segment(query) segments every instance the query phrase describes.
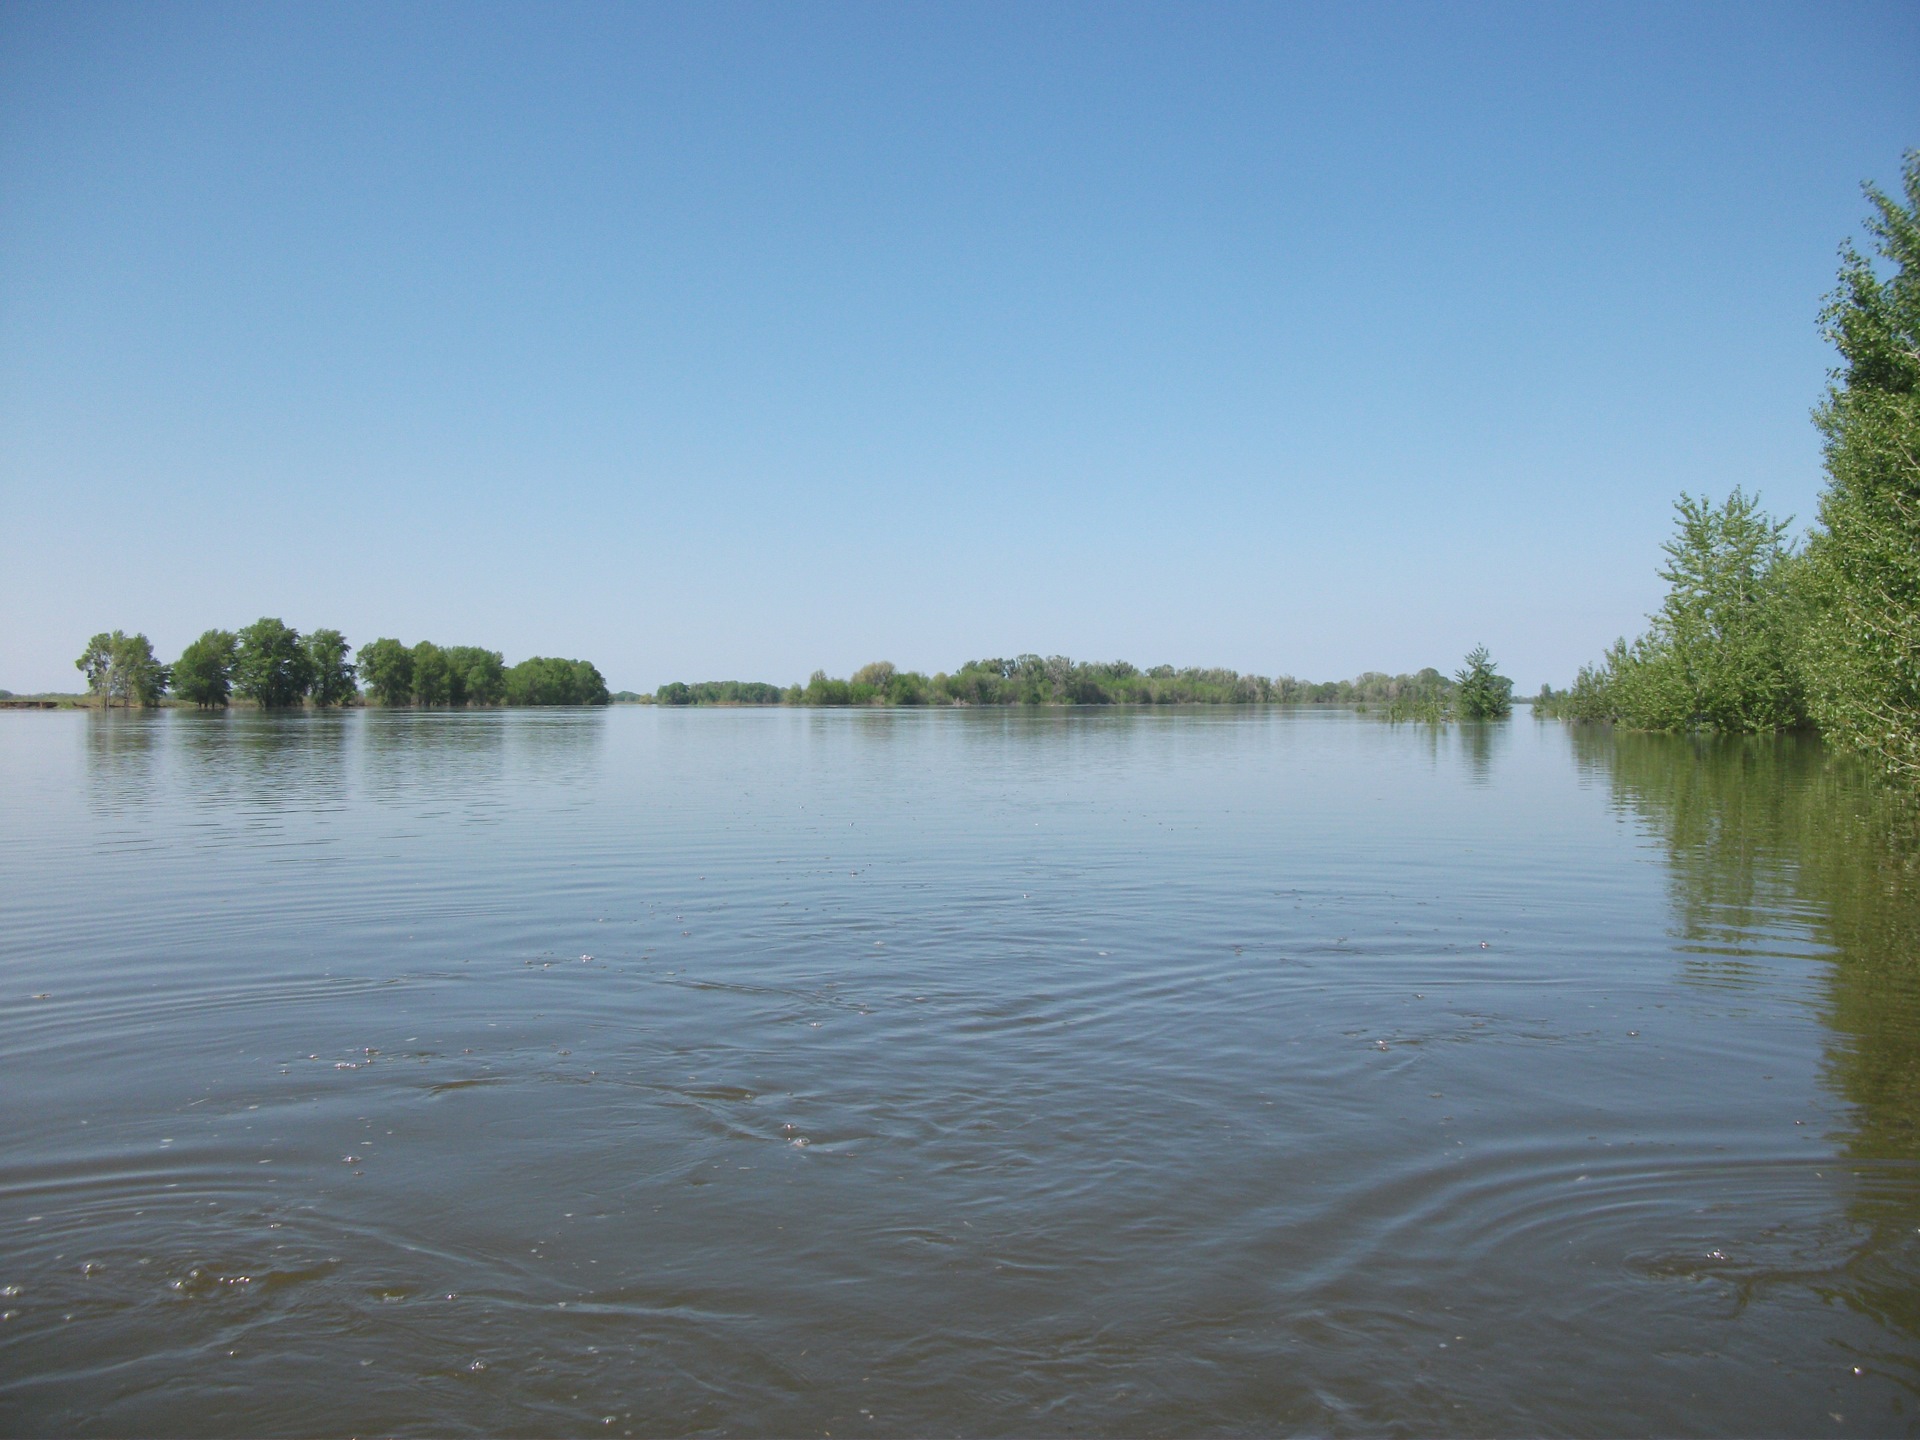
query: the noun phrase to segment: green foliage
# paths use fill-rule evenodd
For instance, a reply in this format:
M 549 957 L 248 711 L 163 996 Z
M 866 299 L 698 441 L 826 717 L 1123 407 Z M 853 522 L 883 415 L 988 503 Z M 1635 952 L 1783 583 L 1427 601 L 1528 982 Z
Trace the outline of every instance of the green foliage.
M 1598 665 L 1583 666 L 1578 673 L 1573 687 L 1566 691 L 1553 691 L 1550 686 L 1543 686 L 1543 695 L 1548 697 L 1545 705 L 1536 700 L 1535 715 L 1582 721 L 1610 721 L 1616 718 L 1612 687 L 1613 666 L 1618 653 L 1626 649 L 1624 641 L 1619 641 L 1608 651 L 1605 659 Z
M 507 699 L 507 674 L 501 653 L 474 646 L 443 647 L 425 640 L 407 650 L 396 642 L 378 641 L 361 652 L 362 670 L 386 704 L 411 702 L 423 706 L 491 706 Z M 390 694 L 405 699 L 387 699 Z M 381 680 L 373 679 L 377 669 Z
M 1871 756 L 1882 772 L 1920 786 L 1920 151 L 1909 151 L 1904 163 L 1904 201 L 1866 186 L 1874 211 L 1867 224 L 1886 275 L 1850 244 L 1843 247 L 1839 282 L 1822 313 L 1823 329 L 1842 357 L 1816 421 L 1824 438 L 1828 482 L 1805 554 L 1796 556 L 1782 539 L 1786 525 L 1769 520 L 1739 489 L 1718 510 L 1682 495 L 1678 536 L 1667 546 L 1669 597 L 1648 632 L 1632 643 L 1617 641 L 1598 666 L 1584 669 L 1555 712 L 1575 719 L 1616 720 L 1637 728 L 1760 731 L 1811 722 L 1833 743 Z
M 928 675 L 880 661 L 862 667 L 846 680 L 817 671 L 804 683 L 786 688 L 755 682 L 668 683 L 656 691 L 655 702 L 664 705 L 739 704 L 784 704 L 822 707 L 952 705 L 972 706 L 1150 704 L 1287 704 L 1382 705 L 1399 718 L 1446 718 L 1451 712 L 1453 683 L 1432 667 L 1408 676 L 1370 672 L 1353 680 L 1315 684 L 1284 676 L 1270 678 L 1223 669 L 1156 667 L 1145 671 L 1127 662 L 1077 662 L 1065 657 L 1030 655 L 970 661 L 953 672 Z
M 597 668 L 584 661 L 535 657 L 508 668 L 500 652 L 472 646 L 441 647 L 425 640 L 410 648 L 395 640 L 382 638 L 362 647 L 358 654 L 360 674 L 379 701 L 386 705 L 418 704 L 423 706 L 564 705 L 603 705 L 612 700 Z
M 1664 850 L 1675 925 L 1686 942 L 1679 952 L 1693 979 L 1713 987 L 1750 983 L 1754 958 L 1787 902 L 1802 917 L 1824 956 L 1817 975 L 1821 1008 L 1834 1032 L 1822 1071 L 1853 1109 L 1843 1133 L 1848 1151 L 1863 1158 L 1920 1159 L 1920 1058 L 1913 1040 L 1920 1031 L 1920 796 L 1884 782 L 1858 758 L 1785 735 L 1738 736 L 1649 734 L 1581 728 L 1571 738 L 1583 770 L 1607 782 L 1617 803 L 1644 821 Z M 1915 1230 L 1910 1196 L 1903 1196 L 1888 1216 L 1896 1245 L 1907 1246 Z M 1911 1277 L 1894 1266 L 1889 1303 L 1911 1310 Z
M 355 681 L 356 667 L 345 659 L 351 648 L 339 630 L 323 628 L 311 632 L 304 641 L 310 677 L 310 692 L 313 703 L 320 707 L 349 704 L 358 694 Z
M 412 648 L 413 700 L 422 707 L 450 704 L 452 698 L 453 674 L 445 652 L 433 642 L 421 641 Z
M 413 693 L 413 656 L 411 650 L 396 639 L 380 638 L 358 648 L 357 657 L 357 670 L 378 703 L 387 706 L 405 705 L 411 701 Z
M 264 617 L 239 631 L 236 661 L 233 674 L 234 689 L 263 708 L 283 708 L 301 704 L 312 683 L 311 660 L 298 632 L 276 618 Z
M 890 671 L 877 693 L 883 703 L 898 706 L 919 706 L 928 704 L 933 696 L 933 684 L 929 677 L 917 671 Z
M 1462 720 L 1481 720 L 1504 719 L 1511 715 L 1513 680 L 1499 674 L 1486 646 L 1474 647 L 1466 657 L 1465 668 L 1457 672 L 1453 703 L 1454 713 Z
M 1000 658 L 969 661 L 952 674 L 937 676 L 927 683 L 928 702 L 976 705 L 1041 705 L 1270 703 L 1312 697 L 1282 693 L 1282 685 L 1297 685 L 1224 669 L 1156 667 L 1145 672 L 1128 662 L 1076 662 L 1067 657 L 1026 654 L 1009 659 Z
M 1801 598 L 1795 579 L 1797 559 L 1782 538 L 1789 522 L 1774 521 L 1738 487 L 1720 506 L 1683 494 L 1677 504 L 1676 536 L 1663 547 L 1669 561 L 1659 574 L 1669 583 L 1668 595 L 1647 632 L 1631 643 L 1616 641 L 1599 666 L 1583 669 L 1559 712 L 1574 719 L 1611 719 L 1637 729 L 1747 733 L 1794 727 L 1805 721 L 1798 661 L 1801 645 Z
M 117 655 L 115 668 L 123 678 L 125 696 L 130 703 L 146 707 L 158 706 L 170 685 L 170 669 L 158 661 L 145 634 L 136 634 L 128 638 Z
M 533 656 L 505 671 L 504 692 L 506 704 L 520 706 L 552 706 L 605 705 L 611 701 L 605 682 L 597 668 L 585 661 Z
M 92 637 L 75 663 L 76 668 L 82 671 L 85 676 L 89 693 L 99 698 L 103 705 L 110 704 L 110 680 L 115 638 L 124 639 L 124 633 L 117 631 L 111 633 L 101 632 Z
M 1821 526 L 1808 548 L 1803 585 L 1807 611 L 1804 669 L 1809 710 L 1824 734 L 1841 745 L 1870 755 L 1884 771 L 1920 785 L 1920 151 L 1909 151 L 1904 162 L 1905 204 L 1869 185 L 1866 189 L 1875 211 L 1867 223 L 1879 256 L 1892 267 L 1886 279 L 1850 244 L 1844 248 L 1839 284 L 1822 315 L 1826 332 L 1844 361 L 1816 418 L 1824 438 L 1829 483 L 1820 501 Z
M 781 704 L 786 693 L 778 686 L 762 682 L 710 681 L 691 685 L 681 682 L 672 682 L 659 688 L 655 697 L 655 703 L 671 706 L 703 705 L 756 706 Z
M 1385 711 L 1387 719 L 1394 723 L 1416 723 L 1439 725 L 1447 723 L 1453 715 L 1451 694 L 1414 691 L 1386 702 Z M 1359 708 L 1367 709 L 1367 702 L 1359 702 Z
M 231 632 L 211 628 L 186 647 L 172 668 L 175 693 L 180 697 L 202 708 L 221 708 L 229 703 L 237 654 L 237 637 Z
M 1684 494 L 1677 503 L 1678 533 L 1664 548 L 1670 562 L 1660 573 L 1671 589 L 1652 630 L 1654 671 L 1646 671 L 1645 728 L 1705 728 L 1738 733 L 1793 727 L 1805 718 L 1794 660 L 1798 626 L 1790 580 L 1792 553 L 1782 538 L 1790 522 L 1774 522 L 1760 509 L 1758 499 L 1736 488 L 1719 508 Z
M 171 681 L 170 668 L 159 663 L 145 634 L 129 636 L 118 630 L 94 635 L 75 664 L 87 677 L 88 689 L 106 708 L 114 705 L 151 707 L 159 704 Z
M 454 646 L 444 651 L 449 677 L 449 703 L 455 705 L 497 705 L 505 695 L 505 670 L 501 653 L 470 646 Z
M 830 679 L 823 670 L 815 670 L 807 683 L 801 703 L 812 706 L 845 706 L 853 703 L 850 681 Z
M 145 635 L 96 634 L 75 664 L 87 677 L 90 692 L 103 704 L 157 705 L 176 676 L 181 697 L 205 708 L 224 706 L 235 692 L 264 708 L 287 708 L 309 701 L 317 707 L 348 705 L 358 700 L 357 678 L 381 705 L 604 705 L 612 701 L 601 673 L 589 662 L 536 657 L 507 670 L 500 652 L 472 646 L 441 647 L 427 641 L 410 647 L 393 638 L 381 637 L 359 648 L 356 661 L 349 663 L 350 644 L 338 630 L 321 628 L 304 637 L 276 618 L 264 617 L 237 633 L 210 629 L 185 648 L 175 668 L 158 664 Z M 710 689 L 737 693 L 740 703 L 777 703 L 784 695 L 776 686 L 728 683 Z

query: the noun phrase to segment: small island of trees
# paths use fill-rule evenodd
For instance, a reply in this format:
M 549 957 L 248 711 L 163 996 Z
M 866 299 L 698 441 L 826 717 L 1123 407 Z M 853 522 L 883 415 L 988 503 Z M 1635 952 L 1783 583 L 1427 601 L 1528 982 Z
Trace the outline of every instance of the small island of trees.
M 322 628 L 303 635 L 277 618 L 264 617 L 236 632 L 211 628 L 189 644 L 171 666 L 159 662 L 146 635 L 116 631 L 95 635 L 75 663 L 87 678 L 89 696 L 103 706 L 157 706 L 168 696 L 203 709 L 225 708 L 237 697 L 263 709 L 326 708 L 372 702 L 385 706 L 560 706 L 607 705 L 611 698 L 599 670 L 588 661 L 535 656 L 507 668 L 500 652 L 472 646 L 441 646 L 426 640 L 411 646 L 383 637 L 361 646 L 351 662 L 352 647 L 338 629 Z
M 969 661 L 951 673 L 902 670 L 887 661 L 876 661 L 841 679 L 816 670 L 807 682 L 783 688 L 772 683 L 739 681 L 673 682 L 659 687 L 652 700 L 662 706 L 1029 706 L 1310 704 L 1383 707 L 1391 718 L 1432 720 L 1501 718 L 1510 713 L 1512 681 L 1499 674 L 1484 646 L 1469 654 L 1466 666 L 1451 680 L 1433 668 L 1396 676 L 1372 671 L 1351 680 L 1319 683 L 1212 668 L 1138 667 L 1126 661 L 1088 662 L 1035 654 Z

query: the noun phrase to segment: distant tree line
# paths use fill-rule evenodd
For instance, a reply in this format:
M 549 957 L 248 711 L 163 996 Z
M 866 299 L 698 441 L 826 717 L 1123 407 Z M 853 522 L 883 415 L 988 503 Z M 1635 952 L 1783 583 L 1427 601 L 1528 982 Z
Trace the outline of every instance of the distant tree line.
M 952 673 L 923 674 L 882 661 L 870 663 L 843 680 L 817 670 L 806 683 L 784 687 L 759 681 L 672 682 L 657 689 L 653 701 L 658 705 L 937 706 L 1247 704 L 1380 705 L 1394 718 L 1431 720 L 1500 718 L 1511 712 L 1511 681 L 1500 675 L 1482 647 L 1468 657 L 1468 665 L 1452 681 L 1433 668 L 1406 676 L 1369 672 L 1353 680 L 1317 683 L 1213 668 L 1137 667 L 1127 662 L 1081 662 L 1062 656 L 1026 655 L 969 661 Z
M 276 618 L 264 617 L 238 631 L 208 630 L 187 646 L 172 666 L 159 663 L 146 636 L 115 631 L 94 636 L 75 664 L 87 677 L 89 694 L 104 706 L 156 706 L 171 692 L 179 700 L 209 709 L 228 706 L 236 696 L 268 710 L 307 705 L 322 708 L 362 703 L 361 681 L 374 702 L 386 706 L 605 705 L 610 698 L 601 673 L 589 662 L 536 656 L 506 668 L 501 653 L 471 646 L 408 645 L 391 638 L 375 639 L 356 652 L 338 630 L 321 628 L 304 635 Z
M 760 682 L 717 681 L 692 684 L 673 682 L 660 687 L 653 698 L 655 704 L 674 706 L 695 705 L 769 705 L 781 703 L 784 693 L 780 686 Z
M 1889 775 L 1920 786 L 1920 151 L 1905 157 L 1903 203 L 1866 186 L 1874 211 L 1867 226 L 1891 272 L 1885 280 L 1850 244 L 1844 249 L 1839 283 L 1823 311 L 1823 326 L 1843 360 L 1815 417 L 1824 439 L 1827 479 L 1816 524 L 1801 547 L 1740 488 L 1719 505 L 1683 494 L 1661 574 L 1670 590 L 1646 632 L 1630 643 L 1621 638 L 1565 692 L 1543 689 L 1536 711 L 1650 730 L 1748 732 L 1810 727 L 1844 748 L 1864 753 Z

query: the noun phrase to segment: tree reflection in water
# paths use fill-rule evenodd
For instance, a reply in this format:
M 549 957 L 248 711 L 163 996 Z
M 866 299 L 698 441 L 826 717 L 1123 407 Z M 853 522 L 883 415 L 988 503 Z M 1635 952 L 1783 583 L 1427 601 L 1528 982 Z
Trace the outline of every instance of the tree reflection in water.
M 1746 984 L 1769 933 L 1777 944 L 1783 916 L 1826 951 L 1824 1017 L 1833 1034 L 1826 1058 L 1827 1081 L 1850 1108 L 1848 1131 L 1836 1137 L 1855 1164 L 1853 1214 L 1865 1241 L 1840 1272 L 1815 1283 L 1829 1298 L 1864 1310 L 1909 1335 L 1920 1335 L 1920 800 L 1888 787 L 1855 763 L 1804 737 L 1691 738 L 1580 727 L 1572 731 L 1576 756 L 1590 774 L 1604 775 L 1617 802 L 1653 829 L 1665 846 L 1680 933 L 1699 957 L 1695 977 L 1703 983 Z

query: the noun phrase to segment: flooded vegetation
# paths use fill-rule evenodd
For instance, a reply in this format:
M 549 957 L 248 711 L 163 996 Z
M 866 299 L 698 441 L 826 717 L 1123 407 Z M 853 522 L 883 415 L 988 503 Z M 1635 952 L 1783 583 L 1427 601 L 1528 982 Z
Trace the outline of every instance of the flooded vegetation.
M 1505 684 L 1498 694 L 1504 707 L 1511 688 L 1482 650 L 1475 652 L 1484 671 L 1476 670 L 1473 655 L 1457 681 L 1430 667 L 1412 674 L 1365 673 L 1349 681 L 1313 682 L 1286 675 L 1271 677 L 1219 668 L 1160 665 L 1143 668 L 1124 661 L 1094 662 L 1034 654 L 968 661 L 951 673 L 902 670 L 886 660 L 869 663 L 844 679 L 817 670 L 805 684 L 729 681 L 671 682 L 658 688 L 651 700 L 660 705 L 790 705 L 810 708 L 956 706 L 1207 705 L 1319 704 L 1400 707 L 1411 718 L 1446 719 L 1465 678 L 1481 674 L 1480 686 Z
M 88 712 L 0 715 L 0 1044 L 14 1100 L 0 1115 L 0 1425 L 13 1434 L 1219 1432 L 1897 1434 L 1920 1428 L 1920 854 L 1912 805 L 1807 738 L 1631 734 L 1528 718 L 1435 729 L 1329 708 L 614 710 Z

